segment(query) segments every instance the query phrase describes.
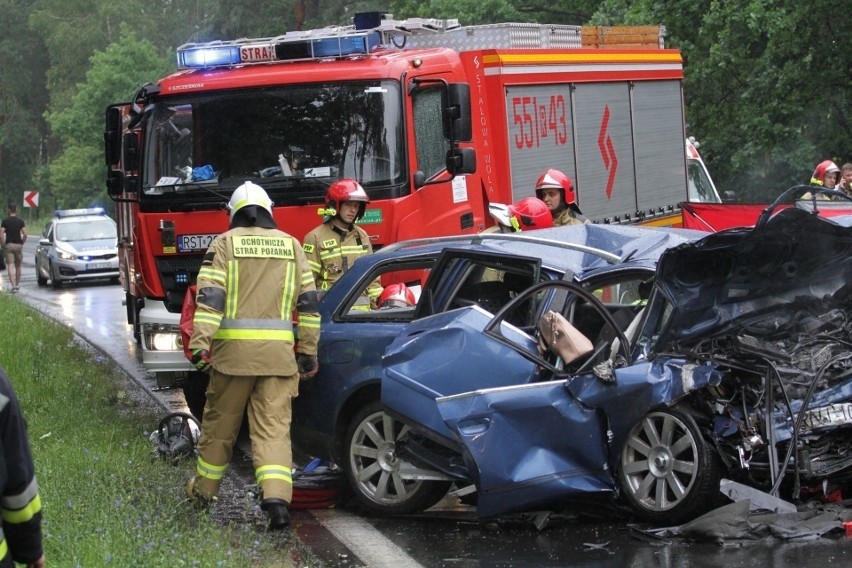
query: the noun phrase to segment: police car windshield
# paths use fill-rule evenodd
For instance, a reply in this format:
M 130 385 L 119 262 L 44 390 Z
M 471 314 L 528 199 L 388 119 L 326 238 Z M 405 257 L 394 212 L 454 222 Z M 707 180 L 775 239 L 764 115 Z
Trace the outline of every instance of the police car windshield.
M 55 231 L 57 240 L 65 242 L 72 242 L 88 240 L 109 239 L 115 239 L 117 235 L 115 224 L 108 219 L 96 219 L 92 220 L 77 219 L 57 224 Z
M 353 82 L 285 86 L 182 96 L 159 101 L 147 119 L 145 158 L 142 175 L 146 194 L 155 198 L 181 192 L 204 193 L 205 188 L 232 188 L 249 179 L 281 185 L 291 180 L 324 180 L 323 188 L 339 177 L 356 177 L 365 187 L 400 183 L 404 178 L 403 141 L 399 84 L 389 81 L 359 81 Z

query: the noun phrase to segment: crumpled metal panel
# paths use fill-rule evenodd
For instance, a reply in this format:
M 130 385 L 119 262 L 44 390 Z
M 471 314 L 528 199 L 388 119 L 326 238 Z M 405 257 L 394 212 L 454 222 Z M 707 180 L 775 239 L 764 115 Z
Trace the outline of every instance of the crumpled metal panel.
M 733 229 L 710 235 L 699 241 L 666 251 L 660 258 L 656 280 L 678 312 L 671 329 L 672 336 L 682 340 L 703 337 L 741 315 L 791 302 L 800 296 L 819 298 L 836 292 L 852 280 L 852 230 L 795 208 L 780 211 L 760 230 Z

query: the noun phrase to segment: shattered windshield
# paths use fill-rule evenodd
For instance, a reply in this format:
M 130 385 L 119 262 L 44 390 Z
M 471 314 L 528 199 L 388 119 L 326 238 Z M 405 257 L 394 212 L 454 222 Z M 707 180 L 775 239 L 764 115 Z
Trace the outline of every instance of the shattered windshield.
M 344 177 L 356 178 L 367 189 L 397 183 L 404 179 L 403 142 L 399 85 L 388 81 L 355 82 L 303 85 L 201 94 L 159 101 L 150 112 L 146 128 L 146 156 L 143 168 L 143 185 L 147 196 L 163 195 L 178 190 L 184 192 L 202 192 L 209 189 L 231 189 L 248 179 L 262 182 L 266 187 L 326 187 L 334 180 Z

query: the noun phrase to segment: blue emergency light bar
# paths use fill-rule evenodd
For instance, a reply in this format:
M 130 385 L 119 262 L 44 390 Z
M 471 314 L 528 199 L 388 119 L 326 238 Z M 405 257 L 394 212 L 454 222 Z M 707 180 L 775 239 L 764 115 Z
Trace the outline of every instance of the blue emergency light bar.
M 54 216 L 58 218 L 62 218 L 75 216 L 96 215 L 105 215 L 105 210 L 99 206 L 95 208 L 84 208 L 61 210 L 55 210 Z
M 379 44 L 381 35 L 376 31 L 354 31 L 348 28 L 339 28 L 337 33 L 327 30 L 318 30 L 306 32 L 293 32 L 274 38 L 232 41 L 228 42 L 217 41 L 201 44 L 190 43 L 179 47 L 177 51 L 178 68 L 183 69 L 200 69 L 278 61 L 289 61 L 344 57 L 370 54 Z

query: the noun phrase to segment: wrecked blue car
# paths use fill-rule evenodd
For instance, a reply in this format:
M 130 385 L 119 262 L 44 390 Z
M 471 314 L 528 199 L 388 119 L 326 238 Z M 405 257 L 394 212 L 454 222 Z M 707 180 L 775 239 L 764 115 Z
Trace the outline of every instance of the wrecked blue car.
M 388 347 L 382 360 L 381 397 L 384 412 L 398 424 L 393 439 L 377 450 L 417 471 L 439 472 L 463 494 L 473 492 L 480 517 L 535 510 L 558 510 L 582 494 L 607 492 L 648 522 L 673 525 L 695 517 L 720 504 L 720 479 L 728 478 L 791 501 L 839 494 L 849 498 L 852 478 L 852 229 L 793 207 L 761 221 L 755 229 L 732 229 L 666 249 L 659 260 L 650 290 L 606 280 L 540 279 L 494 311 L 475 304 L 414 319 Z M 364 436 L 364 456 L 372 442 Z
M 619 226 L 583 225 L 512 234 L 499 233 L 436 238 L 397 243 L 358 260 L 325 295 L 320 304 L 322 330 L 318 352 L 320 371 L 314 379 L 302 382 L 293 407 L 292 439 L 296 447 L 304 453 L 329 459 L 341 466 L 360 508 L 376 514 L 399 514 L 425 510 L 441 500 L 460 477 L 451 466 L 449 473 L 443 459 L 457 459 L 458 454 L 415 434 L 410 427 L 388 415 L 381 404 L 382 357 L 387 347 L 403 333 L 442 327 L 444 314 L 451 319 L 467 314 L 487 321 L 511 302 L 512 307 L 500 319 L 531 338 L 544 305 L 537 296 L 518 297 L 525 290 L 541 282 L 571 282 L 595 296 L 616 319 L 619 330 L 632 320 L 647 296 L 662 251 L 707 235 L 699 232 Z M 458 382 L 453 393 L 489 386 L 512 386 L 535 365 L 529 359 L 510 357 L 503 361 L 494 359 L 500 373 L 458 372 L 448 369 L 458 381 L 469 381 L 464 389 Z M 352 308 L 361 294 L 377 279 L 385 286 L 404 283 L 415 298 L 415 304 L 365 311 Z M 601 317 L 592 309 L 579 306 L 573 322 L 590 335 L 603 328 Z M 438 367 L 461 347 L 456 345 L 446 354 L 438 351 L 434 364 Z M 420 451 L 416 461 L 398 450 L 412 450 L 415 437 Z M 433 466 L 425 456 L 435 450 L 437 463 Z M 438 391 L 426 401 L 434 410 Z

